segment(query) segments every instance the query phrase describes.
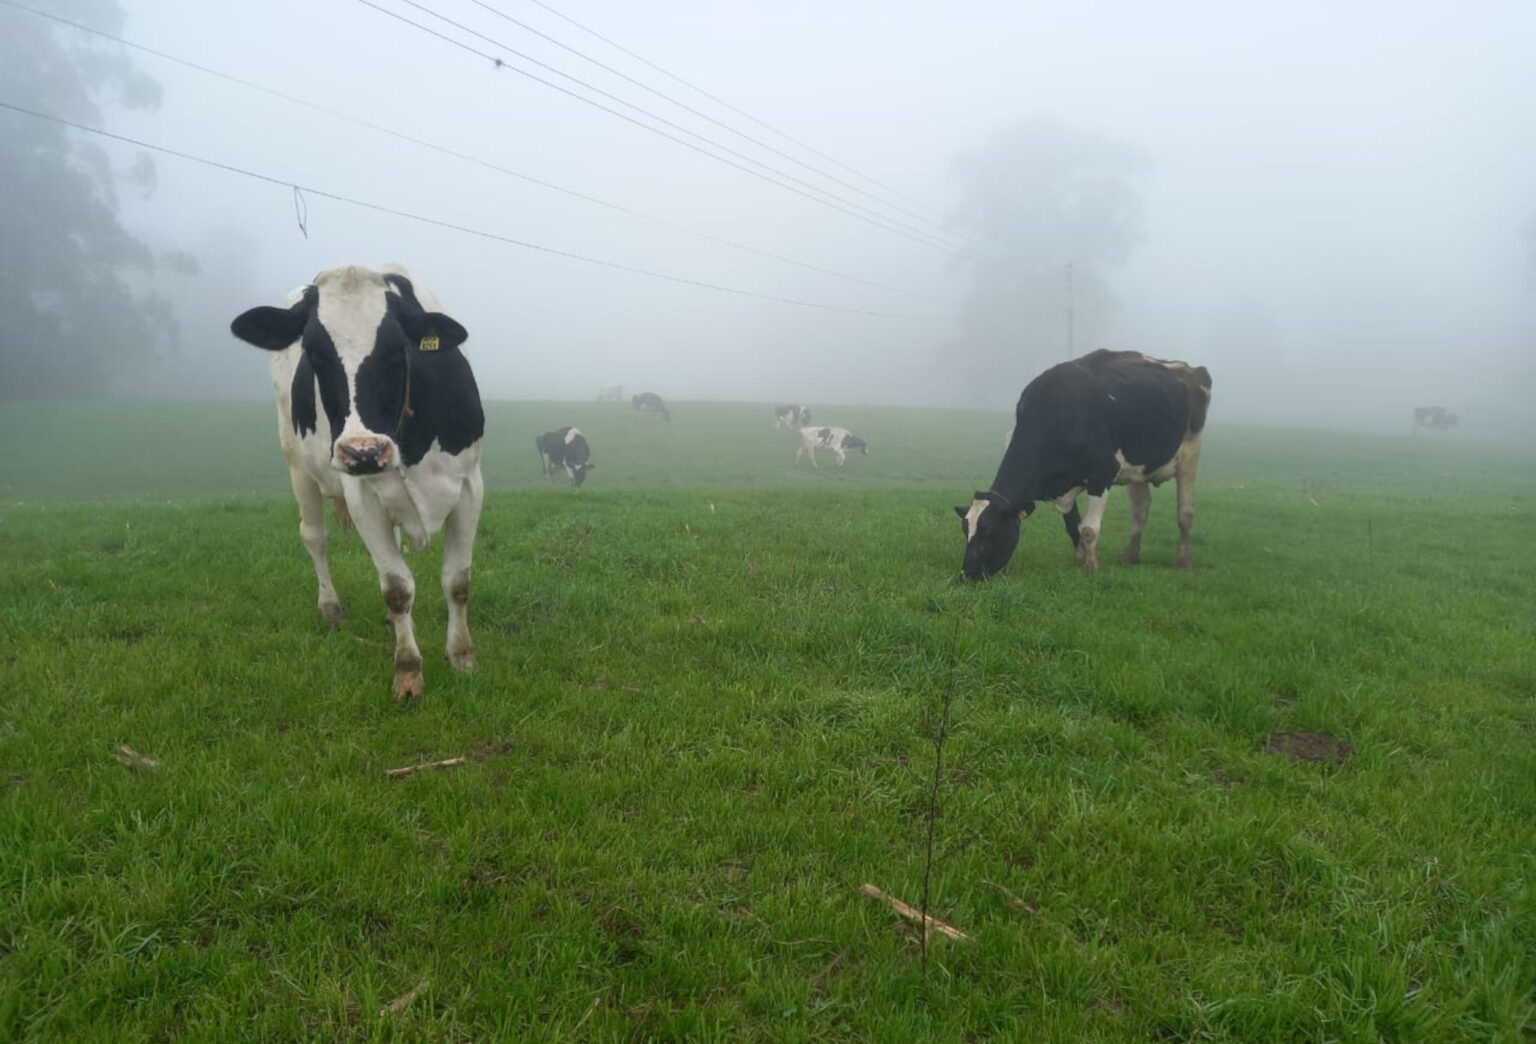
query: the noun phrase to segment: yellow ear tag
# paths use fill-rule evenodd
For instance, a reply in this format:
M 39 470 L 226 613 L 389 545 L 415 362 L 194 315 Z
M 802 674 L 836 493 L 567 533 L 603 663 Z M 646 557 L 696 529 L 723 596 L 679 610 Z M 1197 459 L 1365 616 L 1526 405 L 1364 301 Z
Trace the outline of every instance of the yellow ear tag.
M 419 350 L 423 352 L 437 352 L 440 348 L 440 341 L 437 335 L 430 335 L 421 339 L 419 343 Z
M 1021 519 L 1027 519 L 1031 513 L 1029 509 L 1020 509 L 1018 516 Z

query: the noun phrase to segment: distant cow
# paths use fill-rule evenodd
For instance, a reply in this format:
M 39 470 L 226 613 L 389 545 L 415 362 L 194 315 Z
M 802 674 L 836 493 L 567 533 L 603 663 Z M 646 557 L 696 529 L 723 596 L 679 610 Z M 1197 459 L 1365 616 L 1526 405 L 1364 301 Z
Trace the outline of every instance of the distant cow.
M 1413 431 L 1416 432 L 1420 429 L 1447 431 L 1457 425 L 1459 417 L 1442 406 L 1425 406 L 1415 408 L 1413 416 Z
M 601 388 L 599 393 L 598 400 L 604 402 L 613 402 L 617 403 L 623 401 L 622 389 L 622 385 L 609 385 Z
M 632 406 L 638 417 L 651 416 L 659 416 L 665 421 L 670 422 L 670 413 L 664 402 L 656 393 L 646 392 L 631 397 Z
M 535 439 L 542 462 L 545 477 L 549 481 L 555 468 L 563 467 L 574 486 L 579 487 L 583 484 L 587 471 L 594 467 L 590 462 L 590 447 L 584 435 L 575 427 L 566 427 L 546 432 Z
M 1015 430 L 989 491 L 978 491 L 969 507 L 956 507 L 966 539 L 963 576 L 981 580 L 1005 568 L 1018 542 L 1021 518 L 1029 517 L 1038 501 L 1052 501 L 1063 516 L 1078 561 L 1089 572 L 1097 570 L 1097 542 L 1110 485 L 1127 485 L 1132 507 L 1132 535 L 1120 559 L 1128 564 L 1139 561 L 1141 539 L 1150 508 L 1150 486 L 1176 478 L 1180 538 L 1177 567 L 1190 568 L 1189 540 L 1193 517 L 1193 489 L 1210 398 L 1211 376 L 1205 368 L 1130 352 L 1101 350 L 1049 369 L 1028 384 L 1017 403 Z M 1087 491 L 1087 516 L 1079 516 L 1077 497 Z
M 811 424 L 811 411 L 809 407 L 791 404 L 778 407 L 775 411 L 775 431 L 784 428 L 794 429 Z
M 847 452 L 855 450 L 867 455 L 868 450 L 866 441 L 841 427 L 804 427 L 799 430 L 800 439 L 795 458 L 796 463 L 804 455 L 808 454 L 813 467 L 817 466 L 814 452 L 819 448 L 829 450 L 837 455 L 839 467 L 844 464 Z
M 235 336 L 267 351 L 277 398 L 280 440 L 301 514 L 300 536 L 316 567 L 321 615 L 335 628 L 346 618 L 328 572 L 324 500 L 336 501 L 338 515 L 349 514 L 373 560 L 394 633 L 394 692 L 398 700 L 422 694 L 422 660 L 413 629 L 414 580 L 401 552 L 400 531 L 420 550 L 439 529 L 445 533 L 441 580 L 448 607 L 447 657 L 456 670 L 474 667 L 474 650 L 467 622 L 472 550 L 483 498 L 480 462 L 485 419 L 475 380 L 461 346 L 468 337 L 464 327 L 442 312 L 435 297 L 396 266 L 377 271 L 355 266 L 329 270 L 287 296 L 284 308 L 260 306 L 242 313 L 230 325 Z

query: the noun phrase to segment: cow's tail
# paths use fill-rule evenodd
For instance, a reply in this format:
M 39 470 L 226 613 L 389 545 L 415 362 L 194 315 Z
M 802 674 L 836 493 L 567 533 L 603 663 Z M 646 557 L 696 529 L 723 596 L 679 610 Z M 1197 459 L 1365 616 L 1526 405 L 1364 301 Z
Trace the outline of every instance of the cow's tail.
M 1194 368 L 1191 373 L 1195 381 L 1189 386 L 1190 410 L 1189 431 L 1192 435 L 1201 433 L 1206 422 L 1211 395 L 1212 380 L 1209 372 L 1204 366 Z
M 351 532 L 356 528 L 344 499 L 337 498 L 332 501 L 336 521 L 340 529 L 344 532 Z

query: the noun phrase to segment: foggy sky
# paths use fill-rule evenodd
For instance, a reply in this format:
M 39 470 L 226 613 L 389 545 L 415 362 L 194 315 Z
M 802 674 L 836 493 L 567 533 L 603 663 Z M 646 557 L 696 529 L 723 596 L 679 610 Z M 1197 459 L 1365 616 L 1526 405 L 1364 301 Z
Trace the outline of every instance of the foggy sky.
M 1536 212 L 1535 6 L 1528 4 L 1285 3 L 1043 4 L 858 0 L 748 4 L 559 0 L 554 6 L 738 106 L 943 213 L 954 205 L 951 161 L 1020 118 L 1044 116 L 1126 143 L 1147 156 L 1145 243 L 1111 279 L 1120 301 L 1107 345 L 1190 359 L 1213 370 L 1215 420 L 1402 429 L 1414 404 L 1444 402 L 1474 431 L 1533 426 L 1524 400 L 1536 387 L 1536 271 L 1521 230 Z M 742 253 L 598 208 L 141 55 L 133 60 L 165 88 L 158 112 L 105 109 L 111 129 L 286 179 L 557 248 L 710 282 L 853 308 L 953 317 L 967 287 L 952 257 L 813 204 L 434 40 L 349 0 L 275 0 L 255 5 L 129 0 L 125 37 L 605 199 L 746 244 L 913 291 L 903 296 Z M 125 190 L 125 222 L 154 247 L 198 253 L 203 273 L 160 280 L 182 316 L 182 366 L 148 372 L 135 394 L 261 397 L 269 393 L 263 357 L 227 335 L 227 319 L 337 264 L 401 261 L 466 325 L 481 390 L 491 398 L 590 398 L 608 382 L 672 397 L 1010 406 L 1027 379 L 1066 354 L 1065 337 L 1022 346 L 1013 372 L 1000 373 L 994 402 L 964 403 L 945 381 L 940 346 L 963 351 L 958 324 L 821 312 L 660 282 L 308 198 L 308 239 L 297 229 L 290 191 L 158 157 L 157 188 L 147 199 Z M 434 9 L 745 152 L 758 150 L 459 0 L 429 0 Z M 637 64 L 523 0 L 494 0 L 497 7 L 782 149 L 804 153 Z M 116 164 L 129 169 L 135 150 L 108 145 Z M 414 20 L 440 25 L 393 0 L 380 0 Z M 814 181 L 807 170 L 766 155 L 769 163 Z

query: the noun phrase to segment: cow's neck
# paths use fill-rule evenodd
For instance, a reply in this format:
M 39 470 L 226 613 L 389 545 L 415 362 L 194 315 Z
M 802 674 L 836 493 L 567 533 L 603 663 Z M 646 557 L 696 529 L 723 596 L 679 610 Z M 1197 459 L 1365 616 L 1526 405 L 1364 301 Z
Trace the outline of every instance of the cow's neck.
M 1037 492 L 1039 483 L 1037 462 L 1022 449 L 1021 442 L 1016 438 L 1009 445 L 990 488 L 992 492 L 998 493 L 1013 504 L 1018 505 L 1039 499 Z

